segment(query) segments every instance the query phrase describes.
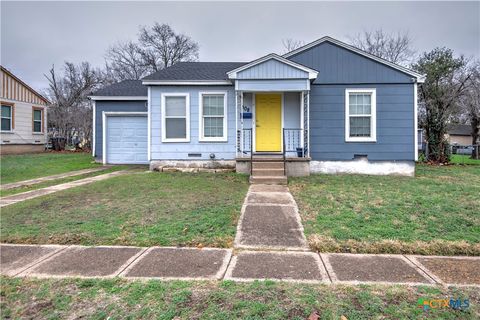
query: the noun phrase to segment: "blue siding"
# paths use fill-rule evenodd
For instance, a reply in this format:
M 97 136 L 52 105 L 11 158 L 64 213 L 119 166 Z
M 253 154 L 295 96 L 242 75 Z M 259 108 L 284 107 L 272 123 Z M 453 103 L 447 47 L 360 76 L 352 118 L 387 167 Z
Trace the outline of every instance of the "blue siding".
M 316 84 L 340 84 L 363 83 L 412 83 L 412 77 L 390 67 L 328 42 L 323 43 L 288 58 L 288 59 L 319 71 L 317 78 L 314 82 Z
M 102 112 L 146 112 L 147 110 L 146 101 L 96 101 L 95 126 L 95 159 L 102 159 L 102 143 L 103 135 L 102 116 Z
M 210 154 L 214 153 L 217 159 L 234 160 L 236 155 L 235 143 L 236 145 L 235 120 L 235 92 L 233 86 L 151 86 L 151 150 L 152 160 L 191 160 L 210 159 Z M 199 142 L 199 92 L 205 92 L 207 91 L 227 91 L 227 113 L 228 129 L 227 142 Z M 161 93 L 172 93 L 170 92 L 187 93 L 190 95 L 190 142 L 168 142 L 162 143 L 161 138 Z M 201 153 L 201 157 L 189 157 L 188 153 Z
M 355 154 L 367 155 L 369 160 L 414 160 L 414 118 L 413 84 L 378 84 L 376 85 L 312 85 L 310 96 L 310 143 L 312 159 L 321 161 L 334 160 L 352 160 Z M 345 89 L 350 88 L 376 88 L 377 106 L 377 142 L 345 142 Z
M 309 83 L 309 79 L 273 79 L 271 80 L 236 80 L 237 89 L 241 91 L 259 91 L 263 92 L 274 91 L 301 91 L 308 90 Z
M 308 73 L 304 71 L 274 59 L 272 59 L 256 65 L 242 71 L 237 74 L 237 79 L 304 79 L 308 79 Z

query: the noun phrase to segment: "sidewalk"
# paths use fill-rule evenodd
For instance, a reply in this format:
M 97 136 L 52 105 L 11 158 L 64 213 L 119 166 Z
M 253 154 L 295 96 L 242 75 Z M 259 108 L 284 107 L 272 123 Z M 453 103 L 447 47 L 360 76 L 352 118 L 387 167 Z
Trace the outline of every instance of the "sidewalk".
M 128 173 L 128 170 L 122 170 L 91 177 L 86 178 L 52 186 L 34 190 L 16 194 L 0 198 L 0 208 L 16 203 L 49 194 L 64 190 L 98 181 L 104 180 L 112 177 L 122 175 Z
M 107 278 L 118 277 L 132 279 L 191 280 L 221 280 L 248 281 L 267 279 L 296 282 L 334 284 L 393 284 L 416 285 L 472 286 L 480 287 L 480 257 L 454 257 L 395 255 L 333 254 L 319 254 L 311 252 L 259 251 L 239 251 L 234 257 L 231 249 L 152 247 L 148 248 L 113 246 L 87 247 L 83 246 L 35 245 L 21 245 L 1 244 L 0 249 L 1 275 L 20 277 L 59 278 L 69 277 L 88 278 Z

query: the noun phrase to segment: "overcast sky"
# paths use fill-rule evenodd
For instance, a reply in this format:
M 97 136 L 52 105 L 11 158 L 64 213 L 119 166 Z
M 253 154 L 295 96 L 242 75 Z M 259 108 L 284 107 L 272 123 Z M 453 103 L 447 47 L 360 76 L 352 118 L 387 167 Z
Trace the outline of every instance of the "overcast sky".
M 249 61 L 271 52 L 282 53 L 282 38 L 294 38 L 309 42 L 326 35 L 345 41 L 347 36 L 366 30 L 381 28 L 387 31 L 408 31 L 413 39 L 414 47 L 420 52 L 443 45 L 468 56 L 480 56 L 480 2 L 269 2 L 59 2 L 8 2 L 1 0 L 1 63 L 34 88 L 40 90 L 47 86 L 44 75 L 54 63 L 58 68 L 66 61 L 78 62 L 87 61 L 98 67 L 103 65 L 105 50 L 114 42 L 137 38 L 138 25 L 152 25 L 155 21 L 170 24 L 175 30 L 189 35 L 200 44 L 200 61 Z

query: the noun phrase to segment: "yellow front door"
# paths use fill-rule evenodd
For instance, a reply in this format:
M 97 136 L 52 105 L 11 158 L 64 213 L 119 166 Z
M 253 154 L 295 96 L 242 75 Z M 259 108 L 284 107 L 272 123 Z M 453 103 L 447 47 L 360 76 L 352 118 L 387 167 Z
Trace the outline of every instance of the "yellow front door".
M 255 135 L 256 149 L 257 152 L 281 152 L 281 124 L 282 120 L 281 113 L 281 94 L 255 94 L 255 101 L 256 117 L 255 121 L 256 129 Z

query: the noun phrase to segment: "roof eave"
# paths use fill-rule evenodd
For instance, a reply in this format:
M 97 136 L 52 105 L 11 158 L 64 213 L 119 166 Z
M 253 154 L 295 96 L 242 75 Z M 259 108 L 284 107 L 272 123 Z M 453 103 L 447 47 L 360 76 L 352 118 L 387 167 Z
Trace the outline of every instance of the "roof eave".
M 232 85 L 232 82 L 229 80 L 143 80 L 142 83 L 144 85 Z

